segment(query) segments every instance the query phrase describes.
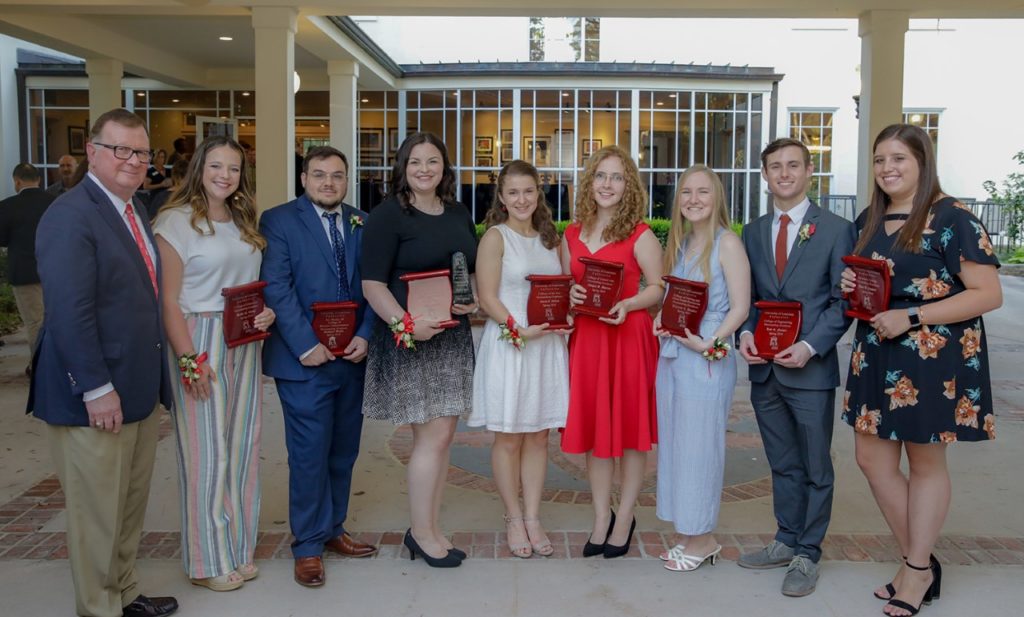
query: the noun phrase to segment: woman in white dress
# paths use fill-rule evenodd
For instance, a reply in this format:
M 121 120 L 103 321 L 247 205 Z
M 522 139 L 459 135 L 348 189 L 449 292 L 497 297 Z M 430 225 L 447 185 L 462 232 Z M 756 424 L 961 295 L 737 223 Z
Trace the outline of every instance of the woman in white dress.
M 533 166 L 519 159 L 506 165 L 499 174 L 495 199 L 485 221 L 488 229 L 479 243 L 476 271 L 480 304 L 490 317 L 485 326 L 478 351 L 473 386 L 473 411 L 468 421 L 469 426 L 484 426 L 495 433 L 492 460 L 493 475 L 506 510 L 504 517 L 510 551 L 518 557 L 527 558 L 534 554 L 549 556 L 554 550 L 538 518 L 547 465 L 548 430 L 564 426 L 568 403 L 568 359 L 564 335 L 548 330 L 549 324 L 527 324 L 527 304 L 531 284 L 525 278 L 530 274 L 561 275 L 560 240 L 541 190 L 539 174 Z

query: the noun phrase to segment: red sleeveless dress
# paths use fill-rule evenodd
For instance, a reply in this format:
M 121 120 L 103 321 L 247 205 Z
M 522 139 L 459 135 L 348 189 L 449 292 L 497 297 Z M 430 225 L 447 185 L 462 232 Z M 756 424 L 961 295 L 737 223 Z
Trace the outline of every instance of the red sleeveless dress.
M 562 450 L 568 453 L 591 453 L 600 458 L 620 457 L 626 449 L 649 451 L 657 440 L 655 381 L 659 344 L 652 332 L 653 322 L 646 309 L 628 312 L 625 322 L 617 326 L 607 324 L 594 317 L 579 314 L 575 318 L 575 329 L 569 340 L 569 409 L 561 444 Z M 640 267 L 634 256 L 634 244 L 649 227 L 640 222 L 628 239 L 607 244 L 593 254 L 580 239 L 580 226 L 574 222 L 565 231 L 571 262 L 571 273 L 576 281 L 581 280 L 585 266 L 577 260 L 582 256 L 624 263 L 623 299 L 638 294 L 641 273 Z

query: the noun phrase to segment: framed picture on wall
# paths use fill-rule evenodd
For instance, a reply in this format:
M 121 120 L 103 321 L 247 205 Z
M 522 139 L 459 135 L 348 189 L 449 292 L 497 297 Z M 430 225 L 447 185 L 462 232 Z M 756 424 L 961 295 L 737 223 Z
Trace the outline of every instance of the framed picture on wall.
M 383 154 L 383 128 L 361 128 L 359 131 L 359 151 L 372 154 Z
M 383 158 L 379 157 L 360 155 L 360 180 L 367 180 L 380 181 L 383 177 L 383 173 L 379 168 L 383 166 Z
M 583 139 L 581 149 L 583 157 L 588 157 L 603 146 L 603 141 L 600 139 Z
M 504 144 L 501 149 L 500 155 L 500 159 L 502 164 L 513 161 L 513 146 L 511 145 L 505 146 Z
M 388 150 L 393 153 L 397 152 L 401 145 L 399 138 L 398 127 L 388 127 Z M 406 133 L 406 137 L 418 131 L 415 127 L 407 127 Z
M 494 144 L 494 138 L 490 136 L 483 137 L 477 137 L 475 140 L 475 150 L 477 154 L 490 154 L 493 152 Z
M 538 137 L 528 136 L 523 138 L 523 146 L 522 155 L 525 160 L 532 163 L 537 167 L 545 167 L 549 166 L 550 156 L 550 138 L 546 137 Z
M 84 127 L 68 126 L 68 152 L 73 155 L 83 155 L 87 152 L 85 150 L 86 136 L 86 128 Z
M 482 157 L 478 156 L 476 159 L 475 166 L 480 167 L 493 167 L 493 157 Z

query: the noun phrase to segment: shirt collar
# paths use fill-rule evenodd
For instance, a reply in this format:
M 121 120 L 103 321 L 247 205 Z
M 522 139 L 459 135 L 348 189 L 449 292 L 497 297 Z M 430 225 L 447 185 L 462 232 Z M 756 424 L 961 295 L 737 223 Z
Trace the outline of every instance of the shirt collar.
M 776 209 L 773 218 L 773 222 L 777 225 L 782 214 L 787 214 L 793 223 L 799 224 L 805 216 L 810 206 L 810 200 L 806 196 L 800 203 L 787 212 Z
M 103 191 L 122 217 L 124 216 L 126 202 L 106 188 L 104 184 L 94 175 L 92 171 L 88 171 L 87 176 Z M 133 204 L 133 210 L 135 207 Z
M 325 214 L 333 212 L 337 212 L 339 215 L 343 214 L 343 204 L 339 204 L 337 207 L 332 210 L 327 210 L 314 203 L 310 199 L 310 203 L 313 207 L 317 213 L 318 217 L 324 217 Z

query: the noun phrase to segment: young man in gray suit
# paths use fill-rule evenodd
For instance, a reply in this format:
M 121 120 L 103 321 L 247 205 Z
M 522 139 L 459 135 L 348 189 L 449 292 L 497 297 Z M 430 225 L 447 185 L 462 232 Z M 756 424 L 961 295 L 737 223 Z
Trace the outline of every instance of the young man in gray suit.
M 740 566 L 758 569 L 788 567 L 781 593 L 788 596 L 806 596 L 814 591 L 818 576 L 822 542 L 830 520 L 834 475 L 830 455 L 836 387 L 841 383 L 835 346 L 852 321 L 844 316 L 846 305 L 839 293 L 840 275 L 845 266 L 840 258 L 853 252 L 854 224 L 815 205 L 806 196 L 813 169 L 808 149 L 799 141 L 783 137 L 770 143 L 762 153 L 762 173 L 774 197 L 774 211 L 746 224 L 742 237 L 751 264 L 752 286 L 750 315 L 740 334 L 739 350 L 749 365 L 752 403 L 772 473 L 774 513 L 778 524 L 775 538 L 764 550 L 740 555 Z M 797 342 L 768 361 L 759 357 L 753 334 L 760 313 L 752 304 L 758 300 L 802 302 L 802 323 Z

